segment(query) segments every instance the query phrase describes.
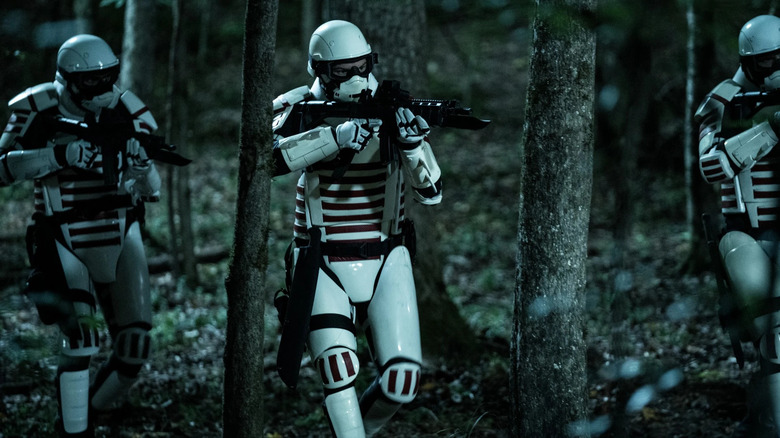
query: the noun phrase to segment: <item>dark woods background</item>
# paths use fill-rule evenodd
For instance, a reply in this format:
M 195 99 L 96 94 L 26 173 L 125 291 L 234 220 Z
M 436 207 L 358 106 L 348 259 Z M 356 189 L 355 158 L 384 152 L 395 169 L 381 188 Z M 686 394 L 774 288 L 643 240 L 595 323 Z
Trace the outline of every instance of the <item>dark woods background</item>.
M 698 185 L 698 172 L 685 174 L 686 80 L 692 79 L 694 108 L 710 88 L 737 70 L 737 32 L 748 18 L 775 10 L 771 1 L 636 1 L 600 0 L 596 14 L 585 18 L 597 30 L 597 119 L 588 270 L 588 361 L 592 434 L 621 436 L 620 429 L 657 437 L 685 429 L 688 435 L 725 436 L 745 411 L 740 399 L 747 379 L 730 360 L 728 342 L 716 324 L 714 286 L 699 235 L 697 211 L 717 211 L 714 192 Z M 445 204 L 423 215 L 428 224 L 418 238 L 434 247 L 435 272 L 418 273 L 418 283 L 438 278 L 421 314 L 436 320 L 440 330 L 426 329 L 426 382 L 418 398 L 391 423 L 386 436 L 505 436 L 509 431 L 507 375 L 514 286 L 521 133 L 534 2 L 499 0 L 430 0 L 418 3 L 424 10 L 424 23 L 418 31 L 424 42 L 419 78 L 387 77 L 404 68 L 394 64 L 392 38 L 372 34 L 373 25 L 355 20 L 381 58 L 375 73 L 379 79 L 402 79 L 402 86 L 420 97 L 458 99 L 493 124 L 479 133 L 436 130 L 431 137 L 444 175 Z M 147 206 L 145 234 L 154 282 L 156 355 L 127 400 L 134 415 L 111 414 L 99 431 L 108 436 L 220 436 L 222 355 L 226 319 L 224 282 L 234 226 L 245 2 L 232 0 L 143 0 L 146 14 L 136 27 L 149 41 L 135 61 L 134 90 L 154 112 L 162 134 L 195 162 L 184 171 L 162 168 L 165 184 L 162 203 Z M 34 309 L 19 295 L 26 273 L 23 233 L 32 209 L 31 184 L 0 189 L 0 437 L 49 435 L 55 406 L 50 381 L 57 363 L 51 357 L 56 331 L 39 324 Z M 0 9 L 0 102 L 5 102 L 32 85 L 53 80 L 57 48 L 65 39 L 81 31 L 102 36 L 121 57 L 125 32 L 125 0 L 3 0 Z M 292 394 L 284 389 L 272 371 L 279 326 L 271 302 L 274 291 L 283 284 L 283 254 L 291 234 L 295 175 L 272 181 L 270 249 L 266 298 L 266 412 L 268 436 L 328 435 L 313 370 L 304 366 L 302 379 L 312 385 Z M 335 1 L 295 0 L 279 2 L 274 91 L 278 94 L 311 81 L 305 69 L 310 32 L 323 21 L 339 17 Z M 659 377 L 677 371 L 686 378 L 665 392 L 658 389 Z M 613 371 L 622 364 L 639 371 L 622 375 Z M 649 385 L 656 390 L 649 397 L 635 399 Z M 695 45 L 688 42 L 689 29 L 696 31 Z M 573 80 L 553 76 L 551 82 Z M 10 113 L 0 108 L 0 120 Z

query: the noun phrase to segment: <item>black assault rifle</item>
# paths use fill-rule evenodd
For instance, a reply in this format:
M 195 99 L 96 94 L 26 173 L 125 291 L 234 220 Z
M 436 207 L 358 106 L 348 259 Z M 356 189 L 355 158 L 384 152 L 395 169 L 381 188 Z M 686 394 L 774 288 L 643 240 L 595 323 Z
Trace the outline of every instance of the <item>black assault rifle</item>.
M 473 117 L 471 108 L 461 107 L 457 100 L 418 99 L 412 98 L 409 92 L 401 89 L 398 81 L 384 80 L 373 96 L 366 96 L 358 102 L 308 101 L 294 104 L 290 113 L 275 133 L 285 137 L 307 131 L 322 124 L 328 118 L 349 119 L 379 119 L 383 121 L 378 134 L 383 146 L 381 149 L 383 162 L 389 159 L 390 141 L 397 133 L 395 114 L 396 110 L 402 107 L 410 109 L 413 114 L 422 116 L 430 126 L 436 126 L 461 129 L 476 130 L 485 128 L 491 121 Z
M 91 123 L 60 117 L 38 114 L 48 132 L 59 132 L 73 135 L 100 147 L 102 158 L 102 167 L 105 185 L 114 185 L 118 183 L 118 175 L 119 165 L 117 161 L 119 152 L 124 152 L 127 140 L 131 138 L 137 139 L 144 148 L 149 158 L 158 161 L 178 166 L 185 166 L 192 161 L 174 152 L 175 146 L 166 143 L 164 137 L 145 133 L 137 131 L 132 121 L 128 120 L 108 120 Z
M 775 90 L 771 91 L 752 91 L 737 93 L 730 101 L 731 114 L 732 118 L 739 120 L 749 120 L 765 107 L 774 106 L 780 106 L 780 90 Z

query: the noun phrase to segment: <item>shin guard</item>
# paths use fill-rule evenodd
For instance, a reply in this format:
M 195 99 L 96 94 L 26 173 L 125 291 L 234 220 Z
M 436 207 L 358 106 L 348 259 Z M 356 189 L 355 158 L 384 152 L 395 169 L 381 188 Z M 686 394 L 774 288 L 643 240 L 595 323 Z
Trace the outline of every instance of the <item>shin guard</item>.
M 332 433 L 336 437 L 341 437 L 360 438 L 364 437 L 363 424 L 361 418 L 361 414 L 357 396 L 354 386 L 350 385 L 336 392 L 327 393 L 323 404 L 326 416 L 330 424 Z
M 60 418 L 64 432 L 68 434 L 75 434 L 85 432 L 89 427 L 89 369 L 85 369 L 74 371 L 61 371 L 57 377 L 57 393 L 59 400 Z

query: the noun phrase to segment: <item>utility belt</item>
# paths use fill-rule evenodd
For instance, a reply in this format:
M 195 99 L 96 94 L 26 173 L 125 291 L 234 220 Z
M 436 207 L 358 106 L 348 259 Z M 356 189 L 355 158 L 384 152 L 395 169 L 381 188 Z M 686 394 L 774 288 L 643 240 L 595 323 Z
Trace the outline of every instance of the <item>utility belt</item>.
M 110 211 L 118 209 L 129 209 L 128 214 L 135 208 L 131 195 L 128 194 L 124 195 L 111 195 L 89 200 L 79 201 L 77 206 L 66 210 L 55 212 L 52 215 L 34 214 L 33 219 L 60 225 L 67 223 L 99 219 L 101 214 Z M 135 213 L 132 217 L 139 218 Z
M 127 226 L 136 221 L 142 223 L 145 211 L 144 204 L 133 205 L 131 195 L 113 195 L 79 202 L 77 206 L 63 211 L 54 212 L 51 216 L 39 211 L 33 214 L 32 218 L 34 223 L 28 226 L 26 236 L 27 253 L 34 268 L 36 265 L 35 260 L 39 258 L 35 256 L 36 248 L 46 247 L 55 241 L 65 242 L 62 234 L 61 225 L 70 223 L 100 219 L 106 212 L 123 208 L 127 209 L 125 218 Z
M 366 242 L 354 242 L 332 241 L 320 242 L 320 255 L 325 256 L 368 259 L 387 255 L 395 248 L 399 246 L 405 246 L 409 251 L 413 260 L 416 252 L 416 235 L 413 221 L 406 219 L 401 223 L 401 234 L 392 235 L 382 241 Z M 308 245 L 308 242 L 301 240 L 295 241 L 299 247 Z
M 752 227 L 750 220 L 747 214 L 742 213 L 738 214 L 723 214 L 725 225 L 724 234 L 730 231 L 742 231 L 757 240 L 779 240 L 780 234 L 780 222 L 776 221 L 759 221 L 759 227 Z

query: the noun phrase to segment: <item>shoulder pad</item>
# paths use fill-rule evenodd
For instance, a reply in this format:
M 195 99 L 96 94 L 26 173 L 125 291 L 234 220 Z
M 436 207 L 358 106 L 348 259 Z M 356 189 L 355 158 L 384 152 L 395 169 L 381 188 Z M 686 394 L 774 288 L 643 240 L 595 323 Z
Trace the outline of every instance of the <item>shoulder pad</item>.
M 43 83 L 30 88 L 11 99 L 8 105 L 11 110 L 31 111 L 38 112 L 57 106 L 59 102 L 59 97 L 53 83 Z
M 308 86 L 304 85 L 287 92 L 277 97 L 273 102 L 273 112 L 275 115 L 281 112 L 295 104 L 312 98 L 312 93 Z
M 715 87 L 710 94 L 720 99 L 727 101 L 731 101 L 736 94 L 742 90 L 743 86 L 731 79 L 727 79 Z
M 151 112 L 141 99 L 131 91 L 128 90 L 122 93 L 120 97 L 120 101 L 128 111 L 133 119 L 137 119 L 141 121 L 141 127 L 151 132 L 157 130 L 158 126 Z
M 727 104 L 733 99 L 735 95 L 741 91 L 743 87 L 738 83 L 731 79 L 727 79 L 719 84 L 707 95 L 702 103 L 699 107 L 694 116 L 696 120 L 700 120 L 710 113 L 722 111 L 726 104 Z

